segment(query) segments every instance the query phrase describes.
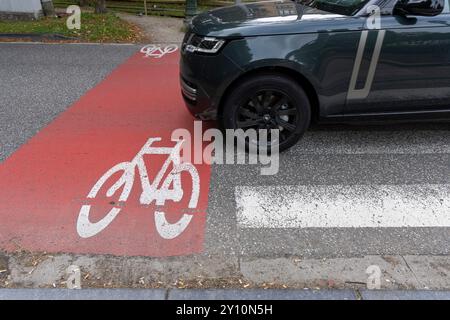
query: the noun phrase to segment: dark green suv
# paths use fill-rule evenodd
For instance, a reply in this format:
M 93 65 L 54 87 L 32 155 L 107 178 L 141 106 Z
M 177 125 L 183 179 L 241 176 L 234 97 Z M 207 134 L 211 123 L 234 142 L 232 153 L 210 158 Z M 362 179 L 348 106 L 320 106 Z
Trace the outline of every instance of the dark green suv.
M 307 0 L 302 2 L 282 1 L 253 3 L 222 8 L 203 13 L 192 19 L 182 45 L 180 69 L 182 95 L 190 112 L 201 119 L 218 119 L 224 128 L 280 129 L 279 149 L 285 149 L 297 142 L 308 127 L 311 120 L 343 122 L 352 119 L 374 120 L 387 119 L 450 119 L 450 23 L 449 0 Z

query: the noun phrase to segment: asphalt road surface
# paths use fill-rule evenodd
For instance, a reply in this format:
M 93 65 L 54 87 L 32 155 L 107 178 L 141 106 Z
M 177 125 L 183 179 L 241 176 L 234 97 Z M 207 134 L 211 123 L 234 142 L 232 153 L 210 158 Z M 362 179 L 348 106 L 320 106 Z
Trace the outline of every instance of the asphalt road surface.
M 200 252 L 227 257 L 245 257 L 249 258 L 298 256 L 317 259 L 332 258 L 351 258 L 371 255 L 448 255 L 450 251 L 450 219 L 447 212 L 450 206 L 450 123 L 417 123 L 412 124 L 354 125 L 313 125 L 302 142 L 280 156 L 279 174 L 272 176 L 260 176 L 260 165 L 212 165 L 210 173 L 204 244 Z M 28 141 L 85 95 L 91 89 L 103 81 L 105 77 L 139 51 L 140 47 L 129 45 L 88 45 L 0 44 L 0 166 Z M 171 122 L 173 113 L 156 112 L 152 114 L 162 126 Z M 172 89 L 182 117 L 189 117 L 180 102 L 178 87 L 174 85 Z M 167 77 L 178 77 L 175 71 L 167 71 Z M 134 105 L 131 101 L 125 108 L 133 110 Z M 108 114 L 101 126 L 107 126 Z M 127 97 L 123 97 L 122 104 L 126 104 Z M 24 190 L 14 190 L 18 195 Z

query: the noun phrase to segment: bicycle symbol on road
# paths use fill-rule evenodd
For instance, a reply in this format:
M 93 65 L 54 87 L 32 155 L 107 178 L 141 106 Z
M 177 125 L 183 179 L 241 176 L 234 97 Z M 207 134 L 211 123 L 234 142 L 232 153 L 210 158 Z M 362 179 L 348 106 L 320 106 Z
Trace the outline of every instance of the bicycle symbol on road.
M 199 197 L 200 183 L 198 171 L 192 163 L 181 162 L 181 148 L 184 141 L 179 139 L 174 147 L 152 147 L 152 143 L 161 141 L 161 138 L 150 138 L 131 161 L 119 163 L 107 171 L 95 184 L 88 194 L 87 198 L 94 199 L 103 185 L 116 173 L 123 171 L 121 177 L 106 192 L 106 197 L 111 197 L 121 188 L 123 188 L 119 198 L 119 202 L 126 202 L 133 188 L 135 177 L 137 167 L 143 192 L 140 196 L 140 203 L 143 205 L 150 205 L 154 200 L 157 206 L 164 206 L 166 201 L 170 200 L 176 202 L 180 202 L 184 194 L 181 182 L 181 172 L 188 172 L 192 181 L 192 190 L 188 206 L 189 209 L 196 209 Z M 83 205 L 80 210 L 77 222 L 77 231 L 80 237 L 84 238 L 88 238 L 96 235 L 110 225 L 120 212 L 122 208 L 114 206 L 99 222 L 91 222 L 89 216 L 92 205 Z M 160 236 L 165 239 L 173 239 L 179 236 L 187 227 L 192 219 L 193 215 L 184 213 L 181 219 L 177 222 L 172 224 L 167 221 L 164 211 L 155 211 L 154 216 L 156 228 Z M 152 183 L 149 178 L 144 160 L 144 155 L 168 155 L 168 156 Z M 173 168 L 165 175 L 168 170 L 171 164 Z M 163 176 L 167 177 L 162 181 Z
M 147 57 L 160 58 L 164 56 L 164 55 L 169 54 L 175 52 L 178 48 L 178 46 L 173 44 L 169 45 L 163 47 L 158 45 L 153 44 L 149 44 L 141 48 L 140 52 L 144 54 L 145 54 L 146 59 Z

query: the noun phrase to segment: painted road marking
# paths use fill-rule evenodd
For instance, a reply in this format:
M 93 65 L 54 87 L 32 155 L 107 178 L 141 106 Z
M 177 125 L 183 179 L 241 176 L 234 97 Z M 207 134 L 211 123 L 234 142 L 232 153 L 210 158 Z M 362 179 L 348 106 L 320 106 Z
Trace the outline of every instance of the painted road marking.
M 140 52 L 144 54 L 144 57 L 149 58 L 157 58 L 157 59 L 161 58 L 165 55 L 168 54 L 173 53 L 178 50 L 178 46 L 174 44 L 167 45 L 165 46 L 154 44 L 150 44 L 141 48 Z
M 302 140 L 295 146 L 286 152 L 297 154 L 446 154 L 450 153 L 450 130 L 428 130 L 382 131 L 358 131 L 344 130 L 342 131 L 315 131 L 307 132 Z
M 87 197 L 91 199 L 95 198 L 100 190 L 110 178 L 118 172 L 123 173 L 106 193 L 108 197 L 113 196 L 120 188 L 122 191 L 119 197 L 119 202 L 126 202 L 133 188 L 136 168 L 139 174 L 142 190 L 140 201 L 140 205 L 149 205 L 153 202 L 159 206 L 165 206 L 167 201 L 179 202 L 183 197 L 183 189 L 181 181 L 181 174 L 185 172 L 189 173 L 192 184 L 191 196 L 188 205 L 188 209 L 195 209 L 198 203 L 200 184 L 199 176 L 196 167 L 190 163 L 181 163 L 181 148 L 184 140 L 178 141 L 174 147 L 153 147 L 152 144 L 161 140 L 161 138 L 150 138 L 132 161 L 120 163 L 109 170 L 98 180 L 89 193 Z M 96 235 L 108 226 L 123 209 L 116 204 L 100 221 L 90 222 L 89 215 L 92 205 L 83 205 L 77 220 L 77 233 L 85 239 Z M 165 213 L 161 211 L 155 211 L 155 222 L 156 230 L 163 239 L 174 239 L 184 232 L 192 219 L 194 215 L 184 214 L 176 223 L 169 223 L 166 218 Z M 169 155 L 151 183 L 143 156 L 153 154 L 163 155 Z
M 194 165 L 179 162 L 176 154 L 168 151 L 177 150 L 177 142 L 170 140 L 174 129 L 185 128 L 193 132 L 193 119 L 186 110 L 180 93 L 179 82 L 178 52 L 156 59 L 142 59 L 142 54 L 138 52 L 114 71 L 102 82 L 84 96 L 0 165 L 0 248 L 8 251 L 20 249 L 35 251 L 128 255 L 161 256 L 183 255 L 202 252 L 209 190 L 210 168 L 208 164 Z
M 297 186 L 260 186 L 256 187 L 240 186 L 235 188 L 235 196 L 237 208 L 237 220 L 240 228 L 357 228 L 370 227 L 374 228 L 387 227 L 450 227 L 450 184 L 422 184 L 420 185 L 319 185 Z

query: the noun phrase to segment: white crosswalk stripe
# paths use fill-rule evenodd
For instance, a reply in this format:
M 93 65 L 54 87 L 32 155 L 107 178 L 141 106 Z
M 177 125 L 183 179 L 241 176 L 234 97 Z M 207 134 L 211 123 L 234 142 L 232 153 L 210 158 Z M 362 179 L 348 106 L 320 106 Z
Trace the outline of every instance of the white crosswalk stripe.
M 434 184 L 429 182 L 422 184 L 381 184 L 347 184 L 343 181 L 338 185 L 313 185 L 239 186 L 235 187 L 235 194 L 238 227 L 242 229 L 283 228 L 372 228 L 395 227 L 450 227 L 450 184 Z M 309 131 L 302 140 L 286 153 L 291 156 L 300 155 L 369 155 L 373 154 L 402 155 L 450 154 L 450 130 L 405 130 L 391 131 L 387 130 L 363 131 Z
M 237 219 L 239 228 L 327 228 L 334 227 L 338 228 L 387 227 L 450 227 L 450 185 L 424 184 L 419 185 L 342 185 L 320 186 L 316 185 L 302 186 L 266 186 L 250 187 L 240 186 L 235 188 L 235 195 L 237 207 Z
M 357 255 L 388 254 L 450 254 L 450 123 L 428 124 L 406 124 L 350 126 L 339 125 L 313 126 L 297 144 L 279 156 L 279 172 L 272 176 L 262 176 L 259 169 L 264 166 L 225 165 L 213 166 L 209 211 L 215 213 L 209 216 L 207 239 L 214 239 L 207 249 L 214 251 L 235 252 L 239 250 L 245 255 L 319 257 L 347 257 Z M 218 236 L 223 240 L 220 244 L 215 240 Z

